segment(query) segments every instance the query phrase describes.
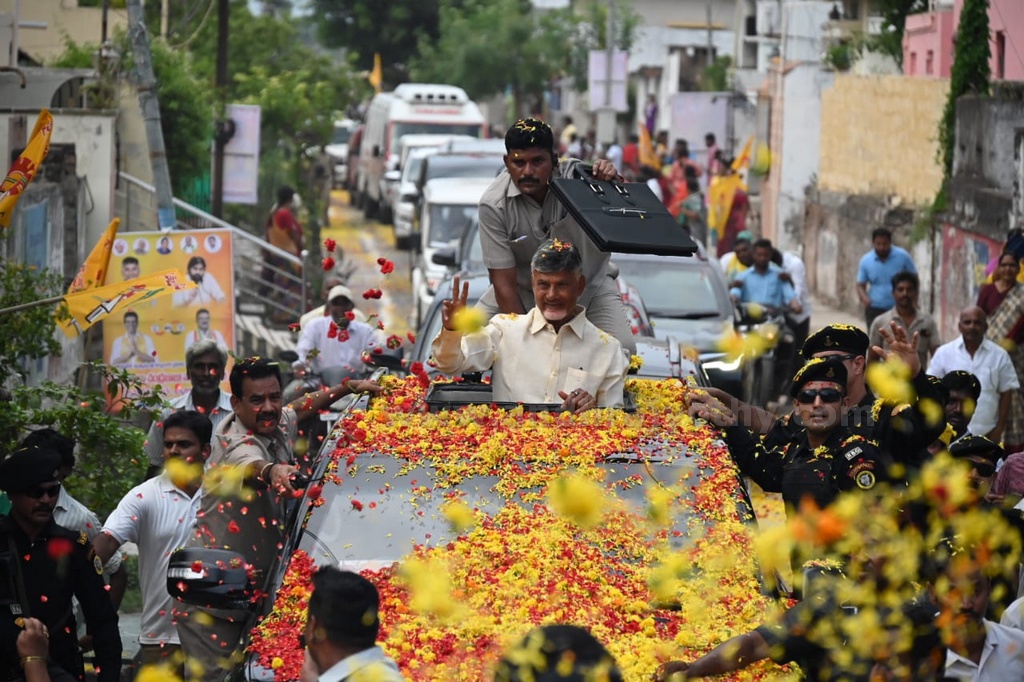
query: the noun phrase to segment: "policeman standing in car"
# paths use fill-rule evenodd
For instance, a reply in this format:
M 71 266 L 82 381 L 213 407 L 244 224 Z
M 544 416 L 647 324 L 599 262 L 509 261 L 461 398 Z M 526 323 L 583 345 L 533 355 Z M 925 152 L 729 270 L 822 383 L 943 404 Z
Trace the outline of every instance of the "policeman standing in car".
M 746 427 L 736 425 L 725 428 L 727 444 L 740 471 L 751 478 L 767 492 L 781 492 L 788 514 L 796 511 L 805 500 L 811 500 L 819 509 L 827 506 L 843 491 L 872 489 L 881 481 L 888 480 L 891 459 L 867 439 L 853 433 L 841 423 L 843 403 L 846 399 L 847 376 L 845 366 L 838 360 L 814 359 L 805 364 L 794 376 L 791 391 L 794 401 L 794 413 L 804 427 L 787 443 L 768 450 Z

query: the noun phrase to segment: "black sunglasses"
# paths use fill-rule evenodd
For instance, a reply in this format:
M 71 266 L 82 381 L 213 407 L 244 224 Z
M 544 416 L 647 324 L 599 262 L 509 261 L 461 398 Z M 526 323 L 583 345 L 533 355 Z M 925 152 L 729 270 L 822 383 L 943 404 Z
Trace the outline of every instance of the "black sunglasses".
M 837 389 L 826 388 L 817 390 L 807 389 L 799 391 L 796 397 L 796 402 L 807 404 L 812 404 L 818 396 L 823 403 L 830 404 L 838 403 L 842 401 L 844 396 L 842 392 Z
M 24 494 L 33 499 L 39 499 L 45 496 L 56 497 L 59 495 L 61 487 L 60 482 L 47 487 L 39 486 L 25 492 Z

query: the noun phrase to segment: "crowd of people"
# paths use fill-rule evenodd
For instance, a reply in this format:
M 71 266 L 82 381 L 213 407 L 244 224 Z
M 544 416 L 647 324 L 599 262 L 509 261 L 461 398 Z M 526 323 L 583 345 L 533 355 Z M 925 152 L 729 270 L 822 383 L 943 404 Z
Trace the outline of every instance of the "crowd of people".
M 857 273 L 865 326 L 832 324 L 809 334 L 810 309 L 802 262 L 739 229 L 720 258 L 736 300 L 776 309 L 792 318 L 795 365 L 788 386 L 793 412 L 782 416 L 716 389 L 689 392 L 684 410 L 720 429 L 739 471 L 766 491 L 780 493 L 790 520 L 819 525 L 825 513 L 847 521 L 842 540 L 795 549 L 788 558 L 799 572 L 807 559 L 829 558 L 843 567 L 792 592 L 803 598 L 770 622 L 723 643 L 697 660 L 669 662 L 651 673 L 655 680 L 688 679 L 730 672 L 767 658 L 798 663 L 808 679 L 1024 680 L 1024 601 L 1015 601 L 1024 578 L 1020 573 L 1024 477 L 1019 344 L 1024 326 L 1017 254 L 1005 253 L 976 304 L 960 312 L 958 337 L 942 344 L 934 321 L 917 307 L 919 281 L 912 259 L 880 228 Z M 74 463 L 74 441 L 50 429 L 35 430 L 0 465 L 0 483 L 12 506 L 0 520 L 0 601 L 16 618 L 0 619 L 0 669 L 13 680 L 82 680 L 82 647 L 92 648 L 99 681 L 119 679 L 121 647 L 116 611 L 125 587 L 120 548 L 128 542 L 138 545 L 143 603 L 140 660 L 191 680 L 219 680 L 238 659 L 247 613 L 174 602 L 165 590 L 168 556 L 177 547 L 233 549 L 243 554 L 257 579 L 266 576 L 282 546 L 287 504 L 298 488 L 297 424 L 346 394 L 381 392 L 375 382 L 351 379 L 285 404 L 280 367 L 265 358 L 238 359 L 227 373 L 227 352 L 213 339 L 203 337 L 188 347 L 185 358 L 191 388 L 155 419 L 148 435 L 148 480 L 128 492 L 103 524 L 62 489 Z M 495 401 L 554 403 L 573 413 L 620 405 L 633 342 L 608 261 L 547 189 L 551 177 L 570 175 L 574 161 L 560 162 L 553 130 L 537 119 L 523 119 L 506 132 L 506 167 L 480 200 L 482 253 L 492 281 L 479 306 L 490 320 L 480 328 L 459 324 L 469 291 L 456 279 L 432 348 L 440 370 L 449 373 L 492 369 Z M 302 645 L 306 653 L 303 680 L 402 679 L 398 668 L 377 645 L 379 598 L 373 585 L 360 576 L 327 566 L 315 573 Z M 494 674 L 497 680 L 622 679 L 611 654 L 583 630 L 561 625 L 538 628 L 509 650 Z M 323 309 L 303 320 L 301 363 L 356 363 L 344 350 L 366 348 L 376 331 L 357 319 L 351 292 L 339 282 L 326 283 Z M 624 149 L 594 163 L 594 176 L 611 180 L 633 152 Z M 675 155 L 684 177 L 698 177 L 685 155 Z M 865 640 L 857 633 L 870 621 L 882 635 Z M 724 168 L 722 159 L 709 159 L 708 168 Z M 231 394 L 220 391 L 226 374 Z

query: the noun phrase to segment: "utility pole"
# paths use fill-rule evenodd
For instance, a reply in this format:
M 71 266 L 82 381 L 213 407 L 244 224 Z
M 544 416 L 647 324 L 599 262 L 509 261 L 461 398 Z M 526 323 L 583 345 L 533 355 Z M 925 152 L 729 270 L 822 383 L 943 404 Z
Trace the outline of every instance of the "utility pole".
M 153 177 L 158 207 L 158 222 L 160 230 L 169 230 L 175 228 L 176 222 L 165 145 L 162 132 L 158 97 L 156 91 L 156 81 L 153 67 L 141 0 L 127 0 L 130 38 L 134 55 L 134 69 L 140 104 L 143 116 L 150 149 Z
M 712 18 L 712 0 L 706 0 L 707 41 L 707 66 L 710 67 L 714 65 L 713 31 Z
M 223 119 L 226 109 L 226 90 L 228 83 L 228 49 L 229 27 L 229 0 L 218 0 L 218 35 L 216 69 L 216 86 L 218 101 L 218 114 L 214 136 L 214 151 L 211 194 L 211 212 L 216 218 L 221 218 L 223 213 L 224 151 L 225 145 L 231 135 L 226 133 L 227 124 Z
M 596 141 L 598 145 L 610 144 L 615 139 L 615 123 L 616 113 L 613 107 L 612 88 L 613 66 L 615 51 L 616 20 L 615 11 L 615 0 L 608 0 L 608 14 L 605 55 L 605 75 L 603 107 L 598 110 L 596 130 Z

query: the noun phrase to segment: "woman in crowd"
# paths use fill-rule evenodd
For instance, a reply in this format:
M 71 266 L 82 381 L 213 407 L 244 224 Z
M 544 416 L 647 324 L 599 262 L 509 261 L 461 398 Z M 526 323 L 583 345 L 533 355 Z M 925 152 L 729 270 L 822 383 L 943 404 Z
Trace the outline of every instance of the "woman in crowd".
M 988 338 L 1004 347 L 1009 353 L 1018 377 L 1024 386 L 1024 288 L 1017 280 L 1020 268 L 1016 255 L 1007 251 L 1000 256 L 992 284 L 985 285 L 980 289 L 977 304 L 988 316 Z M 1012 394 L 1009 421 L 1003 439 L 1006 451 L 1012 453 L 1024 450 L 1024 401 L 1020 390 Z

